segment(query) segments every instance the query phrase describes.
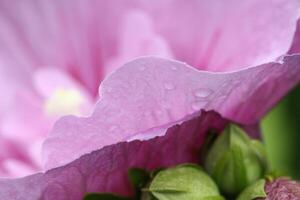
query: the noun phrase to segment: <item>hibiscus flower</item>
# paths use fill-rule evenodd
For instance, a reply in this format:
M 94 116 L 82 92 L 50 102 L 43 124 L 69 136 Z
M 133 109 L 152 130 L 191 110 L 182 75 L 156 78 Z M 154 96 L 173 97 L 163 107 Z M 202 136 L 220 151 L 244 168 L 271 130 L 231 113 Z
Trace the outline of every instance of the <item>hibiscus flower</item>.
M 186 162 L 197 162 L 202 144 L 208 131 L 212 128 L 220 132 L 231 121 L 241 124 L 258 136 L 257 123 L 274 104 L 300 81 L 300 58 L 297 38 L 291 48 L 300 6 L 298 1 L 228 1 L 224 2 L 186 1 L 85 1 L 44 1 L 10 2 L 2 0 L 0 4 L 0 50 L 1 102 L 1 130 L 0 134 L 3 150 L 0 155 L 0 173 L 6 176 L 14 177 L 42 170 L 43 172 L 22 178 L 0 180 L 0 196 L 4 199 L 81 199 L 86 192 L 112 192 L 124 195 L 133 194 L 125 174 L 130 167 L 150 169 L 170 166 Z M 47 135 L 55 120 L 66 114 L 89 115 L 98 97 L 97 92 L 100 81 L 99 100 L 89 117 L 66 116 L 56 122 L 51 132 Z M 37 155 L 44 140 L 41 158 Z

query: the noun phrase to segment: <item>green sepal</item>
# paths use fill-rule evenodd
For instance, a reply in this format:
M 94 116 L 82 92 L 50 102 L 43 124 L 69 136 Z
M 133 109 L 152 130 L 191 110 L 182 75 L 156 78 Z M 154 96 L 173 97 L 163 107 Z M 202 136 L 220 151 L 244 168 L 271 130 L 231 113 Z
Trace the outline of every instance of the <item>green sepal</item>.
M 165 169 L 166 168 L 158 168 L 154 170 L 150 173 L 150 178 L 152 179 L 161 171 Z
M 263 179 L 261 179 L 249 186 L 238 196 L 237 200 L 253 200 L 259 198 L 266 198 L 267 196 L 267 194 L 265 192 L 265 187 L 266 181 Z
M 206 159 L 206 157 L 210 148 L 215 141 L 218 136 L 218 134 L 216 130 L 212 129 L 211 130 L 210 129 L 205 137 L 204 143 L 202 145 L 200 151 L 200 159 L 201 163 L 204 163 Z
M 217 187 L 213 180 L 204 172 L 202 168 L 197 165 L 191 164 L 184 164 L 175 167 L 159 171 L 150 184 L 148 189 L 143 192 L 150 192 L 156 199 L 161 200 L 216 200 L 224 200 L 224 198 L 220 195 Z
M 149 181 L 150 183 L 150 173 L 147 171 L 143 169 L 139 168 L 132 168 L 128 170 L 128 178 L 134 188 L 135 192 L 135 200 L 140 200 L 142 195 L 141 189 L 146 186 Z
M 136 188 L 142 188 L 148 183 L 150 179 L 150 175 L 149 172 L 143 169 L 137 168 L 132 168 L 128 170 L 128 176 L 129 180 L 135 189 Z
M 145 192 L 145 189 L 142 193 L 141 198 L 141 200 L 158 200 L 150 191 L 146 190 Z

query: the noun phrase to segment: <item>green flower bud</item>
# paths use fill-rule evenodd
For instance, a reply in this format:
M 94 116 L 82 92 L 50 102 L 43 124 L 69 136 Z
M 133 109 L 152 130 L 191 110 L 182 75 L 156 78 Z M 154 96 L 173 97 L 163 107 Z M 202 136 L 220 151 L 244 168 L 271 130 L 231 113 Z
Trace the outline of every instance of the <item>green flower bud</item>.
M 225 200 L 220 194 L 216 185 L 212 179 L 202 170 L 202 168 L 196 165 L 188 164 L 184 164 L 176 167 L 163 170 L 159 171 L 153 179 L 149 185 L 148 189 L 143 189 L 144 193 L 141 200 Z
M 241 192 L 245 187 L 259 179 L 263 176 L 267 168 L 266 163 L 266 158 L 264 149 L 263 145 L 259 141 L 250 139 L 246 133 L 242 129 L 235 125 L 231 124 L 222 133 L 211 146 L 205 159 L 205 167 L 208 172 L 213 178 L 219 187 L 222 192 L 230 196 L 234 196 Z

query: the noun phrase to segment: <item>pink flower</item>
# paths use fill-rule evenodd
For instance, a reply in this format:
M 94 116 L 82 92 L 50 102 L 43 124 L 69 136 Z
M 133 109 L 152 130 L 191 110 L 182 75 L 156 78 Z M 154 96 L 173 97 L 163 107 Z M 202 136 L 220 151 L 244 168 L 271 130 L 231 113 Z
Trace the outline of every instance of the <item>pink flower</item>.
M 291 200 L 296 200 L 300 198 L 300 183 L 296 181 L 289 180 L 288 178 L 279 178 L 272 181 L 266 183 L 265 188 L 265 189 L 267 196 L 265 199 L 266 200 Z
M 297 24 L 297 28 L 296 30 L 294 39 L 291 47 L 289 51 L 289 53 L 299 53 L 300 51 L 300 19 L 299 19 Z
M 160 166 L 168 166 L 184 162 L 196 162 L 206 132 L 211 128 L 221 130 L 229 120 L 251 127 L 290 89 L 300 81 L 300 57 L 296 41 L 291 51 L 292 55 L 285 55 L 291 47 L 300 6 L 297 0 L 283 1 L 204 2 L 196 1 L 187 2 L 183 0 L 171 1 L 74 1 L 34 1 L 30 3 L 21 1 L 13 4 L 9 1 L 0 0 L 0 64 L 1 96 L 1 129 L 0 135 L 6 149 L 0 153 L 0 173 L 9 176 L 19 176 L 37 170 L 42 170 L 40 158 L 36 155 L 40 143 L 44 141 L 42 158 L 46 172 L 19 179 L 0 179 L 0 196 L 4 199 L 81 199 L 85 192 L 115 192 L 126 195 L 131 193 L 125 173 L 129 167 L 142 167 L 150 169 Z M 79 117 L 69 116 L 58 119 L 48 137 L 47 134 L 56 119 L 66 114 L 89 115 L 95 102 L 98 98 L 97 91 L 99 83 L 104 79 L 99 88 L 100 99 L 90 117 Z M 146 55 L 157 55 L 164 58 L 151 56 L 134 59 Z M 134 60 L 118 68 L 129 60 Z

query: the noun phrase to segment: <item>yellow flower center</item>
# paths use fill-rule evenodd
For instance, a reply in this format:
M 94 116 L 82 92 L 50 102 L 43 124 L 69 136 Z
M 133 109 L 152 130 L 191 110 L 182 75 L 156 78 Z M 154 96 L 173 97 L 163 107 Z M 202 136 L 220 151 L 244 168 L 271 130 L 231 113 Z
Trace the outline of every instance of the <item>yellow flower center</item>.
M 84 97 L 82 95 L 78 90 L 74 89 L 68 89 L 58 88 L 45 102 L 44 108 L 48 116 L 53 116 L 74 115 L 79 115 L 81 110 L 80 109 L 81 106 L 84 101 Z

